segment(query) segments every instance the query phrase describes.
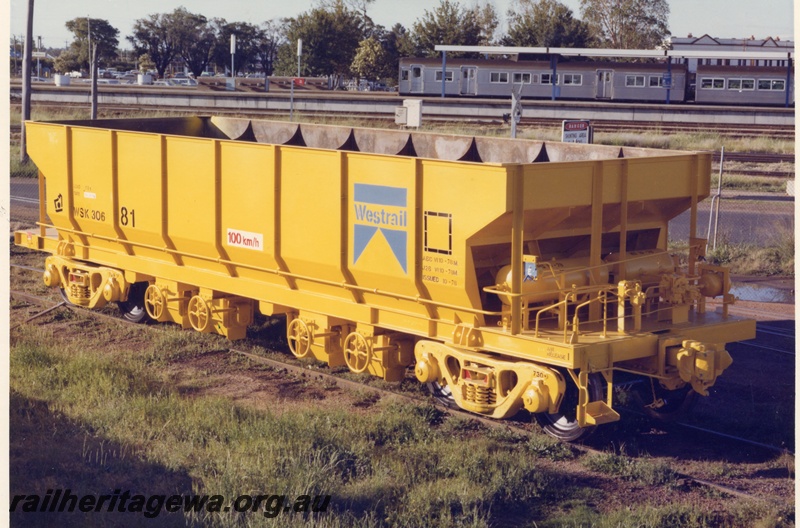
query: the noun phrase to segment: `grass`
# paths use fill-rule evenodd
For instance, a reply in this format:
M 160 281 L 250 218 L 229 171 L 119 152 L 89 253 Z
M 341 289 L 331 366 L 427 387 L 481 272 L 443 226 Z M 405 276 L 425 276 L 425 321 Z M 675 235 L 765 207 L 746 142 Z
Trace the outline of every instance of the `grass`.
M 433 406 L 378 402 L 379 412 L 366 415 L 310 409 L 275 414 L 253 410 L 219 397 L 186 397 L 169 382 L 163 363 L 210 349 L 208 336 L 180 331 L 180 336 L 200 336 L 201 342 L 182 341 L 170 332 L 132 355 L 118 352 L 113 344 L 101 353 L 95 348 L 112 337 L 93 335 L 90 340 L 76 339 L 53 346 L 40 345 L 49 338 L 39 327 L 23 327 L 13 343 L 11 355 L 12 417 L 23 416 L 33 406 L 42 417 L 75 430 L 82 441 L 64 449 L 54 446 L 52 458 L 42 456 L 37 468 L 11 467 L 17 478 L 14 490 L 32 493 L 44 484 L 38 479 L 56 465 L 46 486 L 90 490 L 102 482 L 133 482 L 149 493 L 148 478 L 135 479 L 130 465 L 144 465 L 167 481 L 180 474 L 184 493 L 197 492 L 233 497 L 245 493 L 278 493 L 290 496 L 332 494 L 332 516 L 342 525 L 351 524 L 383 526 L 486 526 L 491 522 L 502 522 L 504 512 L 538 512 L 550 501 L 550 489 L 557 489 L 562 477 L 540 466 L 535 456 L 519 457 L 516 440 L 503 441 L 488 436 L 454 441 L 444 415 Z M 205 514 L 185 519 L 190 523 L 237 527 L 242 520 L 240 515 Z M 302 521 L 282 516 L 275 521 L 249 514 L 245 522 L 257 526 L 275 526 Z M 61 471 L 61 463 L 74 459 L 70 471 Z M 12 450 L 25 440 L 13 433 Z M 75 478 L 75 464 L 82 469 Z
M 774 528 L 794 526 L 794 510 L 777 510 L 751 503 L 744 503 L 733 508 L 732 512 L 726 514 L 720 511 L 710 511 L 694 505 L 678 504 L 670 504 L 662 506 L 635 505 L 612 512 L 599 513 L 585 504 L 577 504 L 558 518 L 537 523 L 537 528 L 616 528 L 625 527 L 670 528 L 676 527 L 687 528 L 739 528 L 745 526 L 753 528 Z
M 788 140 L 778 140 L 767 137 L 731 138 L 720 134 L 699 132 L 690 133 L 664 134 L 657 131 L 630 133 L 601 133 L 595 134 L 595 143 L 623 146 L 630 146 L 687 151 L 695 151 L 704 150 L 719 151 L 721 147 L 725 147 L 726 152 L 753 152 L 794 153 L 794 141 Z
M 12 144 L 10 147 L 10 171 L 9 173 L 11 177 L 32 178 L 36 178 L 38 175 L 38 170 L 35 164 L 30 161 L 23 164 L 20 160 L 20 146 Z
M 706 260 L 712 264 L 730 267 L 731 273 L 736 275 L 759 276 L 781 276 L 794 277 L 795 252 L 794 233 L 788 228 L 775 225 L 772 245 L 764 247 L 743 243 L 730 243 L 723 239 L 717 241 L 716 249 L 710 249 L 706 255 Z
M 504 526 L 524 523 L 549 526 L 782 526 L 794 513 L 776 508 L 741 509 L 726 497 L 717 497 L 715 507 L 691 503 L 698 496 L 677 488 L 672 469 L 657 460 L 608 455 L 587 457 L 547 436 L 521 434 L 509 428 L 490 428 L 469 419 L 446 417 L 437 407 L 377 400 L 366 392 L 350 394 L 352 405 L 324 409 L 312 401 L 275 410 L 269 399 L 263 407 L 234 402 L 230 397 L 212 396 L 214 371 L 233 366 L 251 369 L 242 358 L 219 353 L 230 346 L 222 337 L 180 330 L 175 324 L 153 327 L 121 326 L 63 310 L 42 319 L 54 324 L 21 327 L 12 332 L 11 367 L 11 457 L 12 493 L 43 493 L 45 489 L 66 488 L 92 493 L 121 488 L 147 493 L 210 493 L 230 498 L 242 494 L 333 495 L 328 514 L 266 517 L 257 512 L 176 514 L 159 517 L 158 526 L 301 526 L 310 522 L 322 526 Z M 93 526 L 128 526 L 131 516 L 96 515 L 61 518 L 14 515 L 15 524 Z M 648 486 L 670 497 L 671 505 L 645 498 L 633 505 L 615 495 Z M 792 456 L 774 460 L 775 471 L 794 465 Z M 735 476 L 735 467 L 721 465 L 718 476 Z M 197 370 L 176 374 L 176 368 L 188 362 Z M 601 476 L 585 478 L 585 467 Z M 630 483 L 610 491 L 618 479 Z M 258 375 L 277 376 L 266 368 Z M 264 322 L 266 333 L 274 326 Z
M 786 193 L 787 178 L 762 176 L 747 176 L 734 173 L 724 174 L 723 181 L 722 190 L 748 191 L 753 192 Z M 711 179 L 711 188 L 715 193 L 718 185 L 719 177 L 715 172 Z
M 795 277 L 795 240 L 793 226 L 776 222 L 771 227 L 769 245 L 764 246 L 765 241 L 760 239 L 759 244 L 741 242 L 735 243 L 729 241 L 723 232 L 717 237 L 716 248 L 710 240 L 706 254 L 706 261 L 711 264 L 729 267 L 731 274 L 745 276 Z M 670 241 L 669 251 L 679 256 L 682 265 L 686 264 L 688 257 L 688 249 L 684 241 Z

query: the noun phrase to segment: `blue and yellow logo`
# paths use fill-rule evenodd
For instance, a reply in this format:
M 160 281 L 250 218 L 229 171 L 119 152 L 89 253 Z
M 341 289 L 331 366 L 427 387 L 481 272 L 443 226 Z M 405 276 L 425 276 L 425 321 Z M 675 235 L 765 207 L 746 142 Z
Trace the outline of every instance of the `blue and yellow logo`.
M 385 239 L 404 272 L 408 272 L 407 240 L 408 220 L 408 190 L 404 188 L 391 187 L 376 185 L 355 183 L 354 188 L 354 230 L 353 234 L 354 246 L 354 252 L 353 263 L 355 264 L 373 239 L 380 232 Z

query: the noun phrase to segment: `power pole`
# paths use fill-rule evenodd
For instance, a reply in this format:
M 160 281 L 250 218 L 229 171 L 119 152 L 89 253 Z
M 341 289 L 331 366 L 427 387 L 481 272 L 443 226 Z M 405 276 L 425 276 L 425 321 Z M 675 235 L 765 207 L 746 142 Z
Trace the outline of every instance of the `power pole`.
M 32 39 L 33 26 L 34 0 L 28 0 L 27 23 L 26 33 L 24 37 L 24 47 L 22 81 L 21 141 L 20 146 L 20 162 L 26 164 L 29 160 L 27 152 L 25 122 L 31 118 L 31 89 L 32 57 L 33 37 Z
M 97 44 L 94 44 L 90 51 L 91 88 L 91 119 L 93 120 L 97 119 L 98 94 L 97 83 Z
M 17 50 L 17 35 L 12 35 L 14 44 L 13 46 L 14 54 L 14 73 L 15 75 L 19 75 L 19 58 Z

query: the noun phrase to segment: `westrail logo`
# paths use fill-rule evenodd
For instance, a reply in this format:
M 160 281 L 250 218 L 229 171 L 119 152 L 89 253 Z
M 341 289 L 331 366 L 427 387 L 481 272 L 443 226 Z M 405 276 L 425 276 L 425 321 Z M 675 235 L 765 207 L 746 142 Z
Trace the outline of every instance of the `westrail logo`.
M 353 238 L 354 242 L 354 265 L 378 233 L 382 234 L 404 272 L 408 272 L 407 244 L 408 214 L 407 207 L 408 201 L 406 188 L 392 187 L 368 184 L 355 184 L 354 185 L 354 209 L 355 217 Z

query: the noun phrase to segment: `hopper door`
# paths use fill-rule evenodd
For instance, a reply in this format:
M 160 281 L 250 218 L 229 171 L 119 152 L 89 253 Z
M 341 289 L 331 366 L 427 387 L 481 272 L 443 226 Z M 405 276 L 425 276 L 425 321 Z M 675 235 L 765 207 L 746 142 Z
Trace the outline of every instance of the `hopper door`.
M 596 99 L 612 99 L 613 95 L 613 70 L 597 70 L 597 84 Z
M 410 71 L 411 81 L 411 93 L 423 93 L 424 89 L 423 74 L 422 76 L 423 69 L 421 65 L 411 65 Z
M 477 68 L 470 66 L 463 66 L 461 69 L 461 80 L 460 95 L 470 95 L 474 96 L 478 94 L 477 85 Z

